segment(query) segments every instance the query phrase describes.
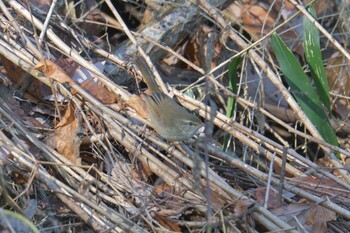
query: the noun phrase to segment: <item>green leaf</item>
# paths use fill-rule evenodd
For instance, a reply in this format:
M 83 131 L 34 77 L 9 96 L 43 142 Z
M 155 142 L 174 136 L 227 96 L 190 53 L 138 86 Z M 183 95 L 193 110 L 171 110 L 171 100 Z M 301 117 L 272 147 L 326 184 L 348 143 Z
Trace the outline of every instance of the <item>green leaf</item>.
M 229 88 L 233 93 L 237 94 L 238 87 L 237 89 L 238 79 L 237 70 L 243 58 L 241 56 L 233 58 L 230 64 L 228 69 L 229 83 Z M 235 105 L 235 101 L 234 97 L 228 97 L 228 100 L 226 110 L 226 115 L 229 119 L 230 118 L 233 116 Z M 224 140 L 223 151 L 225 151 L 227 149 L 229 141 L 229 135 L 225 135 Z
M 320 97 L 320 99 L 330 113 L 330 105 L 329 90 L 327 78 L 325 70 L 323 63 L 319 38 L 319 34 L 318 30 L 308 18 L 304 17 L 303 28 L 304 26 L 304 38 L 303 42 L 305 53 L 306 61 L 310 67 L 311 77 L 313 78 L 316 88 L 317 92 Z M 316 17 L 316 13 L 313 7 L 309 7 L 308 10 L 312 16 Z
M 229 83 L 229 88 L 233 93 L 237 94 L 237 89 L 238 89 L 237 85 L 238 83 L 238 79 L 237 70 L 242 60 L 242 58 L 240 55 L 239 57 L 233 58 L 230 64 L 228 69 Z M 233 113 L 235 105 L 234 97 L 229 97 L 228 100 L 228 104 L 226 110 L 226 116 L 230 118 L 233 116 Z
M 286 46 L 278 35 L 274 33 L 271 38 L 271 44 L 282 71 L 291 90 L 291 91 L 302 109 L 317 129 L 326 142 L 334 145 L 338 145 L 337 137 L 329 122 L 326 114 L 320 100 L 313 87 L 310 81 L 304 72 L 301 66 L 290 50 Z
M 11 223 L 15 223 L 22 227 L 23 228 L 27 228 L 28 232 L 39 233 L 41 233 L 40 232 L 36 226 L 29 220 L 24 216 L 18 213 L 4 209 L 1 209 L 1 213 L 0 214 L 2 217 L 4 222 L 6 223 L 10 222 Z M 23 225 L 20 225 L 21 224 Z

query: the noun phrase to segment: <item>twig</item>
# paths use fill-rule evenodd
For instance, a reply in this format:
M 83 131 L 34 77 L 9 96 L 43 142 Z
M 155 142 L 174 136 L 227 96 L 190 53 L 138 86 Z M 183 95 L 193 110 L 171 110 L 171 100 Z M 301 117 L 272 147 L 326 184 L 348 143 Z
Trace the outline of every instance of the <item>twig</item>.
M 44 23 L 43 28 L 39 37 L 39 45 L 41 45 L 43 41 L 43 39 L 47 30 L 47 28 L 49 24 L 53 11 L 54 7 L 55 8 L 57 1 L 58 0 L 53 0 L 50 7 L 49 12 L 48 11 L 47 16 Z

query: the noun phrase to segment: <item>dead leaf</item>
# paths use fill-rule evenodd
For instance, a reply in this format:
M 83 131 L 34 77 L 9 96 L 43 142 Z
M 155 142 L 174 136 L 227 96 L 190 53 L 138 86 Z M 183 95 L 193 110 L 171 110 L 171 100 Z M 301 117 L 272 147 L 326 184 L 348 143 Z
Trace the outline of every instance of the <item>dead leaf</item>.
M 141 170 L 143 178 L 142 180 L 149 180 L 150 178 L 154 173 L 147 163 L 146 162 L 142 162 L 142 170 Z
M 15 171 L 14 172 L 13 170 L 11 179 L 19 185 L 23 184 L 27 184 L 28 183 L 28 179 L 22 175 L 22 174 Z
M 165 183 L 164 183 L 154 186 L 154 191 L 157 195 L 158 197 L 163 199 L 168 198 L 170 198 L 172 193 L 173 193 L 174 189 L 167 184 Z
M 44 125 L 36 119 L 35 118 L 30 116 L 27 116 L 25 117 L 26 121 L 30 122 L 33 126 L 40 128 L 45 128 L 45 125 Z
M 254 202 L 248 199 L 242 199 L 238 201 L 234 209 L 234 214 L 237 218 L 238 217 L 242 216 L 247 213 L 248 209 L 251 207 Z
M 106 19 L 102 16 L 101 11 L 97 4 L 96 0 L 85 0 L 80 2 L 79 7 L 74 7 L 75 12 L 76 14 L 76 18 L 83 20 L 81 23 L 78 23 L 79 28 L 84 31 L 86 35 L 91 36 L 96 36 L 106 28 Z
M 149 115 L 149 113 L 146 104 L 142 99 L 142 98 L 136 95 L 132 95 L 128 101 L 127 100 L 126 105 L 135 110 L 138 115 L 145 119 L 148 119 Z
M 73 76 L 75 72 L 80 66 L 77 62 L 76 62 L 70 57 L 66 58 L 57 59 L 56 61 L 55 61 L 57 65 L 63 69 L 65 73 L 66 74 L 70 77 L 74 77 Z
M 15 84 L 15 89 L 17 89 L 21 87 L 23 83 L 31 77 L 32 76 L 20 68 L 15 64 L 2 55 L 0 53 L 1 62 L 5 69 L 9 79 Z
M 299 223 L 304 224 L 307 220 L 310 215 L 310 209 L 311 209 L 310 205 L 303 203 L 293 203 L 291 204 L 272 209 L 270 211 L 283 220 L 289 223 L 294 226 L 297 224 L 293 218 L 297 216 Z
M 281 23 L 283 19 L 285 20 L 296 12 L 296 8 L 289 3 L 282 5 L 277 3 L 277 5 L 272 5 L 275 6 L 271 9 L 269 4 L 253 5 L 247 4 L 243 5 L 242 10 L 242 20 L 243 28 L 247 31 L 254 41 L 256 41 L 264 36 L 272 30 Z M 303 55 L 303 47 L 300 39 L 302 35 L 302 23 L 303 17 L 299 16 L 291 20 L 276 31 L 279 33 L 284 41 L 290 49 L 300 55 Z M 280 14 L 283 17 L 279 17 Z M 280 10 L 283 8 L 283 11 Z
M 108 89 L 104 84 L 100 82 L 98 78 L 94 77 L 94 74 L 84 67 L 80 67 L 76 69 L 75 69 L 70 72 L 72 74 L 71 76 L 73 81 L 81 86 L 86 91 L 97 99 L 104 104 L 109 104 L 109 105 L 113 104 L 117 101 L 121 100 L 118 95 L 117 95 Z M 106 61 L 103 61 L 94 63 L 95 67 L 102 72 L 104 68 Z
M 181 228 L 173 221 L 170 219 L 165 217 L 158 214 L 157 215 L 156 213 L 155 218 L 162 226 L 171 231 L 176 232 L 181 232 Z
M 53 62 L 47 59 L 43 60 L 45 61 L 41 61 L 33 68 L 40 71 L 43 71 L 45 75 L 49 78 L 54 80 L 62 84 L 64 83 L 73 84 L 74 86 L 74 83 L 71 78 L 67 75 L 63 69 Z
M 350 96 L 350 65 L 347 61 L 347 59 L 338 52 L 337 52 L 331 56 L 331 57 L 328 61 L 326 68 L 326 73 L 329 85 L 330 90 L 334 93 L 340 96 Z M 331 98 L 335 100 L 335 104 L 332 104 L 333 111 L 339 116 L 341 120 L 347 120 L 350 113 L 350 99 L 346 98 L 333 97 Z
M 244 28 L 249 34 L 253 39 L 255 41 L 256 41 L 269 32 L 273 29 L 275 23 L 275 19 L 271 17 L 270 13 L 265 9 L 261 6 L 257 5 L 249 5 L 247 4 L 243 6 L 242 13 L 243 11 L 242 16 L 243 26 Z
M 0 55 L 1 61 L 4 68 L 5 69 L 9 79 L 15 84 L 13 89 L 20 89 L 25 92 L 28 93 L 27 96 L 25 94 L 25 98 L 29 98 L 42 100 L 43 97 L 47 95 L 51 94 L 51 89 L 46 85 L 42 83 L 38 80 L 34 78 L 29 74 L 23 70 L 18 66 L 6 58 L 4 56 Z M 36 98 L 30 97 L 32 96 Z M 29 93 L 30 96 L 28 96 Z
M 282 203 L 277 198 L 277 192 L 272 189 L 269 190 L 268 205 L 267 203 L 268 209 L 273 209 L 278 207 L 282 205 Z M 260 187 L 256 188 L 256 199 L 259 204 L 264 205 L 265 201 L 266 191 L 266 187 Z
M 46 138 L 46 143 L 50 146 L 54 147 L 57 151 L 63 155 L 74 164 L 79 165 L 81 164 L 81 160 L 79 156 L 80 150 L 81 139 L 79 135 L 81 131 L 80 120 L 77 116 L 74 105 L 72 104 L 68 104 L 67 109 L 62 119 L 56 127 L 54 133 Z
M 298 224 L 301 224 L 307 230 L 312 232 L 319 233 L 328 232 L 327 226 L 327 222 L 336 219 L 336 213 L 333 211 L 319 205 L 315 205 L 311 207 L 309 204 L 297 203 L 293 203 L 286 206 L 284 206 L 271 210 L 273 213 L 283 220 L 287 222 L 292 226 L 298 227 Z M 298 219 L 299 223 L 295 222 L 294 216 Z
M 313 4 L 317 16 L 326 15 L 330 15 L 330 13 L 334 7 L 335 2 L 334 1 L 324 0 L 316 0 L 318 1 L 314 1 Z M 311 3 L 312 2 L 311 0 L 307 0 L 306 3 L 307 4 Z
M 311 212 L 309 217 L 306 223 L 304 223 L 312 228 L 311 232 L 316 233 L 326 233 L 328 232 L 327 223 L 329 221 L 336 220 L 336 213 L 324 207 L 317 205 L 316 205 L 311 208 Z
M 81 84 L 81 87 L 101 102 L 101 103 L 106 104 L 111 104 L 116 102 L 119 98 L 117 95 L 106 88 L 103 84 L 93 81 L 94 78 L 91 78 L 90 81 L 85 82 Z

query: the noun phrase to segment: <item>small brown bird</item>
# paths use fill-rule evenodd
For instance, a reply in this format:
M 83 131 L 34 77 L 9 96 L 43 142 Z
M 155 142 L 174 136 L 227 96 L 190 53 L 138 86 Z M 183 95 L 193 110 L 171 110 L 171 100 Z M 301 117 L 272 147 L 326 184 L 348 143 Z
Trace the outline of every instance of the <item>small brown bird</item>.
M 200 128 L 203 127 L 203 124 L 199 118 L 190 113 L 165 94 L 161 92 L 157 85 L 149 68 L 145 61 L 141 56 L 136 56 L 135 63 L 137 67 L 140 71 L 142 75 L 145 82 L 152 93 L 150 96 L 145 96 L 144 100 L 145 100 L 148 110 L 150 114 L 150 118 L 153 128 L 164 138 L 170 141 L 181 141 L 186 140 L 190 138 L 197 133 Z

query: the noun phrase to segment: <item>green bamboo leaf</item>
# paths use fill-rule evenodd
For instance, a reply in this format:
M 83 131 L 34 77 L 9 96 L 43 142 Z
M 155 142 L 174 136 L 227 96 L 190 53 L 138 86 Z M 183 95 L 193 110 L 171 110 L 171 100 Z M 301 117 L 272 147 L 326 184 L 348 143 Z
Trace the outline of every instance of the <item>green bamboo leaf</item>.
M 237 89 L 238 79 L 237 70 L 242 60 L 242 57 L 240 56 L 238 57 L 233 58 L 229 66 L 228 70 L 229 84 L 229 88 L 233 93 L 237 94 L 238 87 Z M 228 97 L 228 100 L 226 108 L 226 115 L 229 119 L 230 118 L 233 116 L 235 105 L 235 101 L 234 97 Z M 223 150 L 224 151 L 227 149 L 229 141 L 229 135 L 225 135 L 224 139 Z
M 326 142 L 334 145 L 338 145 L 337 137 L 329 122 L 326 114 L 320 100 L 313 87 L 310 81 L 304 72 L 301 66 L 290 50 L 286 46 L 278 35 L 274 33 L 271 38 L 271 43 L 273 50 L 280 65 L 282 71 L 290 88 L 292 93 L 296 99 L 302 109 L 317 129 Z
M 322 102 L 330 113 L 330 105 L 329 90 L 327 78 L 325 70 L 323 63 L 319 38 L 319 34 L 318 30 L 308 18 L 304 17 L 303 28 L 304 26 L 304 38 L 303 42 L 305 53 L 306 61 L 310 67 L 311 77 L 313 78 L 316 88 L 318 94 Z M 312 16 L 316 17 L 316 13 L 313 7 L 309 7 L 308 10 Z

